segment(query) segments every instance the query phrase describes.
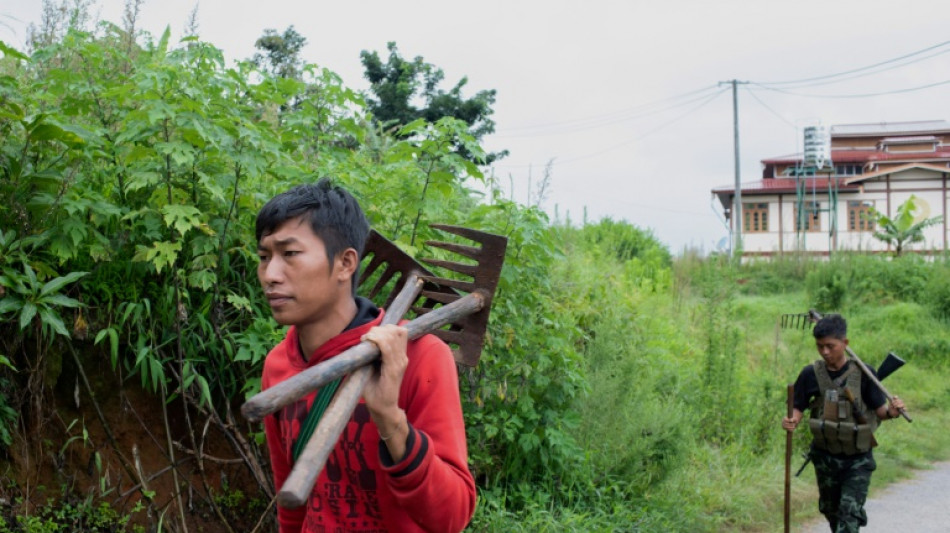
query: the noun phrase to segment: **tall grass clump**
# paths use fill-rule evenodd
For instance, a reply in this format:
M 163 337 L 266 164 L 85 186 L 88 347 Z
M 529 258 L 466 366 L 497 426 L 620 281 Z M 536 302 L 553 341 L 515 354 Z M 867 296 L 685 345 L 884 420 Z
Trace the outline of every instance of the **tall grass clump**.
M 945 262 L 940 262 L 934 265 L 933 271 L 926 283 L 922 300 L 926 303 L 934 315 L 946 321 L 950 320 L 950 265 Z
M 739 286 L 739 291 L 743 294 L 768 295 L 775 295 L 798 291 L 812 264 L 807 258 L 799 255 L 787 255 L 783 256 L 765 259 L 756 259 L 744 264 L 739 267 L 737 282 Z

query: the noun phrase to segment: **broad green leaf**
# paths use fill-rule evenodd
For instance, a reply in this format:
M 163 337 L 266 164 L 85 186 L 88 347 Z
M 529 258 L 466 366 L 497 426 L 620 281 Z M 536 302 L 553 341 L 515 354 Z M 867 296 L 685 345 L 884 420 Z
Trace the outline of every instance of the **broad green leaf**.
M 153 390 L 158 391 L 160 382 L 164 383 L 164 373 L 161 361 L 156 357 L 154 357 L 149 359 L 149 364 L 152 381 Z
M 29 283 L 30 287 L 38 287 L 38 282 L 36 274 L 29 264 L 24 265 L 24 271 L 26 275 L 26 278 Z
M 229 293 L 226 298 L 229 303 L 237 309 L 244 310 L 249 312 L 253 312 L 250 301 L 248 298 L 233 293 Z
M 197 288 L 204 290 L 209 290 L 214 287 L 217 280 L 217 277 L 214 272 L 206 269 L 203 269 L 191 272 L 188 276 L 188 285 Z
M 58 291 L 65 286 L 75 281 L 88 274 L 88 272 L 72 272 L 64 276 L 56 278 L 46 283 L 42 288 L 40 292 L 40 296 L 44 296 Z
M 20 309 L 23 305 L 21 301 L 12 296 L 6 296 L 0 300 L 0 315 L 8 313 L 12 311 Z
M 25 61 L 29 61 L 29 57 L 23 53 L 8 45 L 4 41 L 0 40 L 0 51 L 6 56 Z
M 26 301 L 21 309 L 19 324 L 21 330 L 26 328 L 30 323 L 37 313 L 37 308 L 35 304 Z
M 66 296 L 62 294 L 54 294 L 47 297 L 43 297 L 40 301 L 45 304 L 62 307 L 74 308 L 83 306 L 81 302 L 75 299 Z
M 110 354 L 113 367 L 117 364 L 118 350 L 118 336 L 115 330 L 111 327 L 99 331 L 93 343 L 97 346 L 104 337 L 108 336 L 110 343 Z
M 210 405 L 212 400 L 210 388 L 208 383 L 204 376 L 198 374 L 197 379 L 200 386 L 201 392 L 201 405 Z
M 158 241 L 150 248 L 140 245 L 136 246 L 136 252 L 132 260 L 136 262 L 151 262 L 155 267 L 157 273 L 161 273 L 163 268 L 173 265 L 177 259 L 178 254 L 181 250 L 181 242 L 176 242 Z
M 83 144 L 83 139 L 74 133 L 65 130 L 57 125 L 49 123 L 41 123 L 31 130 L 29 136 L 32 141 L 44 141 L 57 140 L 72 145 Z
M 0 102 L 0 116 L 19 122 L 24 118 L 24 113 L 22 107 L 11 101 L 7 100 L 7 101 Z
M 180 235 L 184 236 L 190 229 L 201 226 L 200 211 L 193 206 L 187 205 L 164 205 L 161 210 L 167 227 L 174 228 Z
M 168 51 L 168 47 L 170 39 L 170 26 L 166 25 L 166 27 L 163 33 L 157 46 L 157 51 L 164 55 Z
M 51 327 L 58 334 L 68 337 L 71 335 L 66 328 L 60 316 L 54 311 L 46 307 L 44 307 L 39 310 L 39 314 L 44 325 Z

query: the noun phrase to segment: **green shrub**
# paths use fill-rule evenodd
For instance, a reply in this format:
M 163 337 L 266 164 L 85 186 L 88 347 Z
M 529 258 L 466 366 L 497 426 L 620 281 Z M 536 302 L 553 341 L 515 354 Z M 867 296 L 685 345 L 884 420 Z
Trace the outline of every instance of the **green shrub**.
M 29 514 L 6 516 L 0 516 L 0 533 L 71 533 L 75 532 L 94 533 L 112 533 L 124 531 L 144 532 L 142 527 L 129 524 L 132 515 L 140 511 L 140 506 L 136 505 L 130 514 L 125 514 L 103 501 L 96 503 L 91 498 L 79 499 L 69 497 L 60 502 L 49 500 L 43 505 L 35 509 Z
M 791 256 L 762 260 L 754 260 L 740 266 L 738 273 L 739 290 L 744 294 L 769 295 L 786 293 L 800 290 L 811 263 L 807 259 L 796 256 Z
M 843 263 L 836 261 L 832 261 L 808 273 L 805 279 L 805 284 L 810 306 L 822 312 L 828 312 L 842 309 L 845 302 L 847 291 L 847 276 L 843 268 Z
M 934 314 L 943 319 L 950 319 L 950 270 L 944 265 L 936 265 L 927 282 L 924 292 L 923 300 Z

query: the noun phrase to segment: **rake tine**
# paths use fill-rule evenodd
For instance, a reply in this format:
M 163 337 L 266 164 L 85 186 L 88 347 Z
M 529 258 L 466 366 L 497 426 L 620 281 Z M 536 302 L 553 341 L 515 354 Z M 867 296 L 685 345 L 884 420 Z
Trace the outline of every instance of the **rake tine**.
M 437 291 L 423 291 L 422 296 L 426 298 L 434 301 L 439 303 L 446 304 L 450 303 L 460 298 L 457 294 L 455 294 Z
M 487 237 L 496 237 L 495 235 L 465 227 L 445 224 L 431 224 L 430 227 L 436 229 L 463 237 L 476 242 L 484 243 Z
M 432 259 L 421 259 L 421 261 L 427 264 L 439 267 L 473 277 L 477 274 L 477 265 L 470 265 L 457 262 Z
M 431 276 L 424 276 L 423 279 L 436 283 L 441 286 L 443 286 L 461 290 L 467 293 L 473 292 L 477 287 L 475 283 Z
M 379 293 L 393 277 L 396 273 L 400 272 L 396 268 L 390 265 L 383 272 L 376 283 L 369 292 L 369 298 L 373 298 L 379 294 Z
M 465 245 L 463 245 L 439 241 L 431 241 L 426 241 L 426 245 L 442 249 L 474 259 L 478 257 L 481 248 Z M 423 261 L 428 262 L 428 260 L 423 259 Z
M 374 255 L 370 261 L 362 271 L 361 275 L 364 279 L 370 277 L 384 262 L 383 258 L 377 254 L 378 255 Z

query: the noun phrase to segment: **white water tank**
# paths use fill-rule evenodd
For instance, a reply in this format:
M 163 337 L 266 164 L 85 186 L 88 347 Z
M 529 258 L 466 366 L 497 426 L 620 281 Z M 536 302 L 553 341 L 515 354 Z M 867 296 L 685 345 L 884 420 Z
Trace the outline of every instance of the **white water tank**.
M 803 163 L 805 167 L 813 167 L 817 169 L 821 169 L 827 165 L 831 167 L 831 142 L 830 133 L 828 129 L 821 125 L 804 127 L 804 159 Z

